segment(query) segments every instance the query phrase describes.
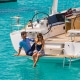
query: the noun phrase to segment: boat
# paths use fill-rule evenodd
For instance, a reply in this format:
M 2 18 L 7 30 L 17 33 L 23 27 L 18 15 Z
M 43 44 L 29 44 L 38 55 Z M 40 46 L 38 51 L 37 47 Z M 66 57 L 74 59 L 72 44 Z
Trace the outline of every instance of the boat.
M 0 3 L 11 2 L 16 2 L 18 0 L 0 0 Z
M 18 28 L 18 30 L 12 31 L 10 34 L 11 41 L 13 46 L 16 51 L 18 51 L 19 45 L 18 43 L 22 40 L 20 33 L 23 31 L 26 31 L 28 33 L 28 37 L 33 38 L 35 38 L 37 33 L 42 33 L 45 39 L 46 39 L 45 44 L 45 48 L 44 46 L 45 52 L 45 56 L 41 57 L 41 59 L 39 60 L 45 61 L 43 60 L 47 61 L 51 60 L 52 61 L 59 62 L 63 62 L 63 66 L 65 65 L 65 61 L 69 62 L 69 66 L 73 60 L 74 61 L 80 60 L 80 44 L 79 40 L 80 40 L 78 36 L 76 35 L 79 35 L 80 32 L 78 27 L 78 31 L 76 31 L 77 28 L 76 29 L 77 20 L 79 21 L 78 17 L 76 16 L 79 15 L 80 9 L 80 8 L 75 8 L 59 12 L 57 12 L 58 0 L 54 0 L 53 6 L 54 5 L 52 8 L 52 12 L 49 16 L 47 13 L 43 12 L 38 12 L 34 14 L 32 18 L 33 26 L 29 27 L 27 24 L 23 27 L 25 28 L 19 29 L 19 27 L 24 25 L 20 24 L 20 19 L 21 19 L 23 18 L 19 16 L 15 16 L 11 17 L 11 20 L 14 19 L 16 20 L 16 24 L 11 24 L 11 27 L 16 26 L 14 27 Z M 37 19 L 36 17 L 37 17 L 38 14 L 43 14 L 47 16 L 43 18 L 41 20 Z M 21 53 L 22 55 L 25 54 L 24 50 L 22 50 Z M 70 28 L 68 27 L 69 25 L 70 27 Z M 74 25 L 72 24 L 75 23 Z M 73 14 L 72 12 L 73 10 Z M 66 17 L 65 15 L 66 13 Z M 76 32 L 75 34 L 75 30 Z M 29 58 L 31 58 L 30 56 Z M 72 18 L 73 17 L 75 18 Z M 36 18 L 36 21 L 35 19 Z M 75 29 L 74 27 L 75 26 Z

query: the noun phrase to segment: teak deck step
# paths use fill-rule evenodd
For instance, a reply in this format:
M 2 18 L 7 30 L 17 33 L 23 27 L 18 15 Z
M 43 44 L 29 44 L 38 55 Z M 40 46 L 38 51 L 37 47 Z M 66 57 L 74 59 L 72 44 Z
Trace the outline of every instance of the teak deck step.
M 69 55 L 61 54 L 47 54 L 44 56 L 49 57 L 53 57 L 62 58 L 66 58 L 64 57 L 69 58 L 80 58 L 80 56 Z
M 51 50 L 55 50 L 59 51 L 60 50 L 64 50 L 64 48 L 44 48 L 44 50 L 49 50 L 47 49 Z

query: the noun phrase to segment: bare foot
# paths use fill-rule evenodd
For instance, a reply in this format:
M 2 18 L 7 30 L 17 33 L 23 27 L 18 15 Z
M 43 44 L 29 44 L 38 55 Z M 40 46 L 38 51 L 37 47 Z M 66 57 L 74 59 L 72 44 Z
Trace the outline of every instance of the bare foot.
M 33 67 L 36 67 L 36 63 L 34 63 Z
M 20 56 L 18 54 L 14 54 L 14 56 Z

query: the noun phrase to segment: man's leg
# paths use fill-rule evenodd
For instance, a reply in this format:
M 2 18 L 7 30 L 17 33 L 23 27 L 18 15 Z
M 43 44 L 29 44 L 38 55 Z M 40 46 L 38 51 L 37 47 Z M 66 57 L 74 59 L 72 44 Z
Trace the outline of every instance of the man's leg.
M 26 54 L 26 55 L 31 56 L 33 55 L 33 51 L 29 50 Z
M 31 48 L 27 53 L 27 55 L 32 56 L 33 54 L 34 49 L 35 51 L 35 42 L 31 47 Z
M 31 47 L 31 51 L 34 51 L 35 49 L 35 42 Z

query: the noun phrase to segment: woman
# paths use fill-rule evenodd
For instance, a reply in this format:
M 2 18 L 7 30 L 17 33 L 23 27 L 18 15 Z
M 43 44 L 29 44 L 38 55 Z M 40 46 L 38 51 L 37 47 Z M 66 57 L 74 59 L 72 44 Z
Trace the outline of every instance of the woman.
M 33 66 L 35 67 L 37 62 L 39 58 L 40 57 L 44 55 L 44 42 L 45 44 L 43 37 L 41 33 L 39 33 L 38 32 L 37 37 L 35 40 L 35 48 L 34 52 L 32 56 L 33 56 L 34 65 Z

